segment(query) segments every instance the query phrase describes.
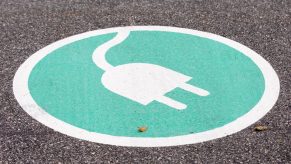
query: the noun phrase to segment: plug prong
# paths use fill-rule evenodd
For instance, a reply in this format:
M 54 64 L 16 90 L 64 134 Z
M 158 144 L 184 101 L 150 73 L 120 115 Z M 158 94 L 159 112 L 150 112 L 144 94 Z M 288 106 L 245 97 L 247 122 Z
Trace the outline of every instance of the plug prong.
M 158 97 L 156 100 L 157 101 L 164 104 L 169 106 L 178 110 L 182 110 L 187 108 L 187 105 L 184 104 L 180 102 L 170 98 L 163 95 L 163 96 Z
M 181 88 L 192 93 L 196 94 L 200 96 L 206 96 L 210 94 L 208 91 L 194 86 L 186 83 L 183 83 L 183 84 L 179 86 Z

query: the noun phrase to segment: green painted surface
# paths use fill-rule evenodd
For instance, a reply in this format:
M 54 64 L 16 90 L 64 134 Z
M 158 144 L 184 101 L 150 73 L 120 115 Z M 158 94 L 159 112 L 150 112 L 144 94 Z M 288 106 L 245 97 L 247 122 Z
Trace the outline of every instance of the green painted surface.
M 218 42 L 190 35 L 166 32 L 151 32 L 142 31 L 138 32 L 131 32 L 130 36 L 122 43 L 110 49 L 106 56 L 107 60 L 114 66 L 129 63 L 150 63 L 159 65 L 193 77 L 189 83 L 209 91 L 210 95 L 205 97 L 201 97 L 177 88 L 166 95 L 188 105 L 187 109 L 179 111 L 157 102 L 153 102 L 145 106 L 118 95 L 104 88 L 100 81 L 103 71 L 92 62 L 92 54 L 95 48 L 113 38 L 116 34 L 109 34 L 87 38 L 67 45 L 54 51 L 39 62 L 32 71 L 29 80 L 29 87 L 32 96 L 39 106 L 55 117 L 70 124 L 89 131 L 118 136 L 153 137 L 162 137 L 182 135 L 210 130 L 227 124 L 248 112 L 260 99 L 264 90 L 264 79 L 258 67 L 248 58 L 236 50 Z M 148 132 L 139 133 L 136 128 L 144 125 L 149 126 Z

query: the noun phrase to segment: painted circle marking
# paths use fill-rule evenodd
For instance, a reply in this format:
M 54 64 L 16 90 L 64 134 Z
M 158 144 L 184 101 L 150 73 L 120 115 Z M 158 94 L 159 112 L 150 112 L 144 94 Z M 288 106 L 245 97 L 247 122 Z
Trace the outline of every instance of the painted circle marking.
M 274 105 L 279 95 L 279 80 L 275 72 L 269 63 L 256 53 L 242 44 L 214 34 L 193 30 L 173 27 L 151 26 L 132 26 L 128 27 L 121 27 L 92 31 L 66 38 L 49 45 L 35 53 L 22 64 L 15 75 L 13 83 L 13 89 L 15 97 L 21 106 L 27 113 L 38 121 L 51 128 L 57 131 L 70 136 L 94 142 L 122 146 L 154 147 L 161 146 L 172 146 L 197 143 L 210 140 L 232 134 L 241 130 L 247 127 L 255 122 L 265 115 Z M 178 134 L 167 131 L 156 134 L 150 132 L 141 137 L 138 132 L 134 133 L 125 133 L 117 132 L 110 134 L 105 129 L 103 133 L 94 131 L 94 128 L 99 130 L 101 126 L 96 127 L 80 127 L 82 123 L 74 125 L 69 119 L 77 118 L 75 116 L 66 120 L 66 116 L 62 116 L 63 113 L 56 113 L 55 115 L 51 114 L 58 111 L 49 110 L 51 106 L 56 107 L 55 103 L 43 103 L 46 97 L 48 102 L 52 96 L 44 95 L 38 96 L 39 91 L 43 91 L 41 87 L 37 89 L 37 79 L 40 80 L 41 75 L 37 75 L 37 71 L 43 70 L 39 63 L 45 59 L 49 61 L 48 56 L 58 56 L 52 54 L 63 47 L 94 37 L 104 36 L 106 41 L 102 42 L 99 46 L 100 49 L 96 50 L 96 54 L 104 51 L 104 53 L 117 54 L 110 50 L 109 51 L 110 45 L 118 46 L 124 44 L 122 43 L 128 36 L 126 34 L 114 37 L 109 36 L 106 40 L 107 34 L 121 33 L 125 31 L 133 32 L 133 36 L 136 35 L 149 36 L 151 35 L 142 33 L 156 31 L 155 36 L 159 35 L 179 40 L 176 36 L 181 37 L 184 42 L 189 42 L 188 37 L 193 36 L 201 38 L 206 40 L 208 45 L 208 40 L 211 40 L 211 44 L 217 44 L 213 42 L 226 45 L 230 48 L 241 53 L 248 58 L 239 58 L 239 60 L 246 60 L 250 59 L 259 70 L 262 75 L 264 84 L 262 95 L 258 94 L 260 98 L 254 106 L 240 116 L 228 122 L 213 128 L 213 125 L 202 126 L 202 129 L 193 129 L 198 131 L 197 132 L 186 134 L 189 130 L 182 127 Z M 118 87 L 115 83 L 111 83 L 113 74 L 115 78 L 116 73 L 109 74 L 107 72 L 108 76 L 102 76 L 102 80 L 109 82 L 102 82 L 107 90 L 112 90 L 108 94 L 116 93 L 116 97 L 125 97 L 129 99 L 122 99 L 122 101 L 131 102 L 135 103 L 133 107 L 151 104 L 154 100 L 167 105 L 163 106 L 156 103 L 154 107 L 166 108 L 166 106 L 173 108 L 173 111 L 181 112 L 175 109 L 182 109 L 182 112 L 187 110 L 185 104 L 179 102 L 159 94 L 153 98 L 153 93 L 145 96 L 148 92 L 138 96 L 129 94 L 134 91 L 124 92 L 124 88 Z M 211 86 L 202 83 L 194 89 L 188 84 L 188 76 L 184 76 L 186 73 L 180 70 L 174 66 L 165 62 L 162 69 L 159 67 L 159 63 L 150 63 L 150 58 L 145 61 L 156 66 L 142 65 L 149 70 L 154 67 L 156 68 L 152 72 L 156 70 L 163 70 L 157 72 L 172 72 L 164 69 L 165 65 L 170 66 L 173 71 L 171 75 L 176 79 L 180 79 L 168 88 L 176 88 L 179 82 L 179 87 L 197 94 L 215 96 L 216 92 L 212 92 Z M 106 65 L 106 59 L 102 64 L 102 57 L 95 59 L 93 54 L 93 60 L 97 66 L 99 65 L 103 70 L 110 69 L 111 65 Z M 62 69 L 64 61 L 48 66 L 58 66 Z M 141 65 L 133 65 L 134 70 L 138 70 Z M 170 91 L 167 87 L 160 91 L 163 93 Z M 113 62 L 118 63 L 120 59 L 109 59 Z M 158 113 L 160 111 L 153 111 L 161 115 L 168 112 Z M 121 47 L 118 52 L 123 53 L 122 50 L 125 47 Z M 121 69 L 124 73 L 128 65 Z M 189 68 L 188 75 L 194 70 Z M 76 61 L 70 61 L 70 64 L 76 64 Z M 57 86 L 52 79 L 52 86 Z M 173 34 L 173 36 L 168 36 L 167 32 Z M 203 62 L 200 62 L 200 66 L 203 66 Z M 127 47 L 132 46 L 129 42 Z M 236 82 L 240 85 L 245 83 Z M 199 80 L 192 83 L 199 83 Z M 193 108 L 190 103 L 189 108 Z M 238 61 L 237 58 L 232 61 Z M 142 73 L 148 73 L 143 70 Z M 262 81 L 259 78 L 258 83 Z M 53 58 L 51 61 L 57 60 Z M 45 83 L 47 86 L 51 84 Z M 228 52 L 223 50 L 221 52 Z M 53 69 L 55 71 L 60 69 Z M 169 95 L 174 97 L 176 95 Z M 133 131 L 137 129 L 130 129 Z M 107 42 L 109 46 L 106 46 Z M 183 56 L 179 56 L 181 59 Z M 120 75 L 120 71 L 117 74 Z

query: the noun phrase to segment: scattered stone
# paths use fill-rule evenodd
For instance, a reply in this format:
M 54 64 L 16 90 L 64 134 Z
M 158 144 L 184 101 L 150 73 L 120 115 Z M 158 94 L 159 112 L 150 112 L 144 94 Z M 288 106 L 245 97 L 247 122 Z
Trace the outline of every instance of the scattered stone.
M 256 127 L 255 125 L 255 131 L 264 131 L 268 129 L 268 127 L 266 126 L 261 125 L 257 125 Z
M 138 127 L 138 131 L 140 132 L 144 132 L 147 131 L 148 127 L 144 126 L 140 127 Z

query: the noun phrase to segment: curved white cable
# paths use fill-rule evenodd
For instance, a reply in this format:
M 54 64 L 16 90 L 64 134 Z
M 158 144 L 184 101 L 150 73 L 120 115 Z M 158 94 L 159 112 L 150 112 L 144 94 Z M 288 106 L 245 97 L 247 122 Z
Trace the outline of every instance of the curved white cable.
M 122 30 L 117 33 L 117 34 L 114 38 L 101 45 L 94 50 L 92 57 L 93 61 L 97 66 L 105 71 L 109 69 L 115 67 L 106 61 L 106 57 L 105 56 L 107 52 L 110 48 L 115 46 L 119 44 L 125 40 L 129 35 L 130 31 L 126 30 Z

